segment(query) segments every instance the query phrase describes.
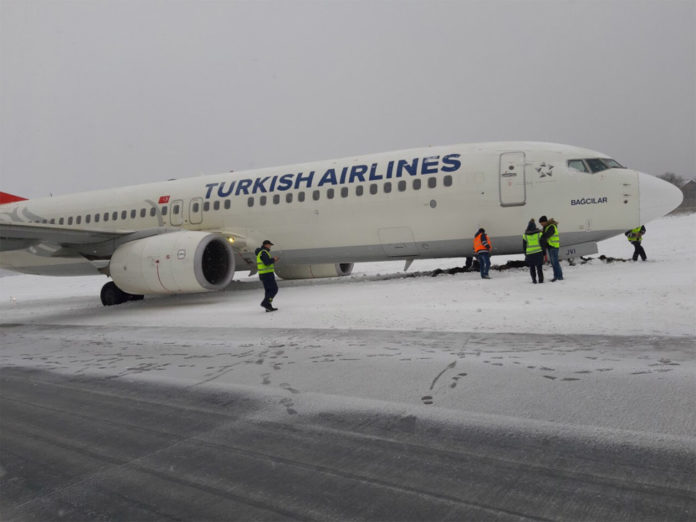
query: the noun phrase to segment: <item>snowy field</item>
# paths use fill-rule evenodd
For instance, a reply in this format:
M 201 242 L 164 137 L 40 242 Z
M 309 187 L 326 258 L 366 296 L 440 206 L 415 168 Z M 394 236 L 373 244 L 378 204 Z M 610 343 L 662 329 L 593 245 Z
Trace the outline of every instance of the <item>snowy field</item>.
M 262 393 L 287 395 L 297 405 L 303 397 L 309 409 L 310 393 L 355 405 L 357 401 L 379 401 L 398 407 L 427 407 L 443 416 L 475 412 L 512 419 L 530 419 L 562 425 L 588 426 L 685 436 L 696 433 L 696 269 L 696 214 L 664 218 L 648 224 L 644 244 L 649 261 L 629 262 L 633 248 L 623 236 L 601 242 L 598 254 L 585 263 L 563 264 L 565 281 L 533 286 L 526 268 L 495 270 L 513 257 L 493 257 L 492 280 L 482 280 L 476 272 L 431 277 L 427 271 L 464 265 L 462 259 L 416 261 L 411 268 L 419 277 L 402 277 L 403 262 L 357 264 L 352 277 L 280 282 L 276 313 L 265 313 L 259 304 L 263 294 L 257 278 L 241 272 L 226 292 L 154 298 L 113 307 L 101 307 L 98 296 L 104 277 L 60 278 L 20 275 L 0 278 L 0 325 L 23 325 L 19 340 L 16 328 L 0 328 L 0 365 L 33 367 L 71 373 L 111 373 L 121 377 L 232 388 L 240 386 Z M 599 254 L 618 259 L 612 262 L 601 261 Z

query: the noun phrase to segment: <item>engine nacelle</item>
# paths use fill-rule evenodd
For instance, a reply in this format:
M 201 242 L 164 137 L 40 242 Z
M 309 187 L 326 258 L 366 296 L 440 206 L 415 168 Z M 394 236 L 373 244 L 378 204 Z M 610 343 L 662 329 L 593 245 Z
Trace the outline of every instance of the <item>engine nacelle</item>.
M 301 279 L 322 278 L 342 276 L 346 276 L 351 274 L 353 267 L 353 263 L 342 263 L 330 264 L 313 264 L 291 265 L 281 265 L 275 267 L 275 273 L 280 277 L 284 279 Z
M 117 248 L 112 256 L 109 267 L 112 279 L 121 290 L 133 294 L 167 294 L 203 292 L 219 290 L 227 286 L 231 281 L 235 271 L 234 255 L 230 244 L 224 237 L 211 233 L 195 231 L 179 231 L 145 238 L 129 242 Z

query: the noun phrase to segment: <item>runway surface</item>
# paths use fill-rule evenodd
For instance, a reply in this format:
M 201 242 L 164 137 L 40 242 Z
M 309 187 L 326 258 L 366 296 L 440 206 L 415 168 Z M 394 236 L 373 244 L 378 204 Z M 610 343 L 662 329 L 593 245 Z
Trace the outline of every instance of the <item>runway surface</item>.
M 696 442 L 693 436 L 694 395 L 692 339 L 624 338 L 460 333 L 236 329 L 184 328 L 118 328 L 7 324 L 0 326 L 0 519 L 16 520 L 692 520 L 696 515 Z

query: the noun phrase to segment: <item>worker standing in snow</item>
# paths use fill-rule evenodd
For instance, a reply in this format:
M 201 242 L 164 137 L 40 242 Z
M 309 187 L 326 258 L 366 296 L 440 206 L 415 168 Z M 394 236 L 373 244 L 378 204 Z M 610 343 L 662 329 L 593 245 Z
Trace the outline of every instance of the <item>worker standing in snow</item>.
M 558 228 L 558 224 L 552 217 L 550 220 L 544 215 L 539 218 L 539 222 L 543 228 L 541 239 L 542 248 L 548 253 L 548 258 L 553 270 L 553 277 L 551 281 L 563 280 L 563 274 L 558 257 L 560 244 Z
M 488 275 L 490 267 L 490 251 L 492 247 L 491 243 L 483 228 L 479 228 L 473 240 L 474 247 L 474 251 L 477 257 L 479 263 L 481 278 L 490 279 L 489 275 Z
M 278 261 L 278 257 L 270 257 L 270 251 L 273 244 L 270 240 L 265 240 L 260 248 L 257 248 L 255 252 L 257 261 L 257 270 L 261 281 L 264 287 L 265 295 L 261 305 L 268 312 L 279 310 L 272 306 L 272 301 L 278 291 L 278 287 L 274 273 L 274 262 Z
M 529 268 L 533 284 L 537 284 L 537 278 L 539 283 L 543 283 L 544 279 L 543 274 L 543 262 L 544 258 L 543 251 L 541 244 L 541 232 L 537 227 L 535 222 L 532 218 L 528 224 L 525 232 L 523 235 L 523 249 L 525 253 L 525 259 Z
M 634 228 L 624 233 L 632 244 L 633 244 L 634 248 L 634 252 L 632 258 L 633 261 L 637 261 L 638 257 L 641 257 L 642 261 L 646 261 L 646 254 L 641 244 L 642 238 L 646 231 L 645 226 L 640 225 L 642 226 Z

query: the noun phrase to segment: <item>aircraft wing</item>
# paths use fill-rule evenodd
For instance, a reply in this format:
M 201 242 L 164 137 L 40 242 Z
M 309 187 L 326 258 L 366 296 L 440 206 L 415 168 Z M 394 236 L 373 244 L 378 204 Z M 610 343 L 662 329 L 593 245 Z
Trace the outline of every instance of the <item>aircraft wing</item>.
M 109 257 L 117 247 L 126 242 L 163 233 L 169 232 L 174 230 L 160 227 L 135 232 L 131 230 L 115 231 L 107 231 L 83 228 L 69 228 L 40 224 L 10 223 L 0 223 L 0 252 L 23 249 L 32 247 L 48 257 L 79 254 L 89 258 L 100 257 Z

